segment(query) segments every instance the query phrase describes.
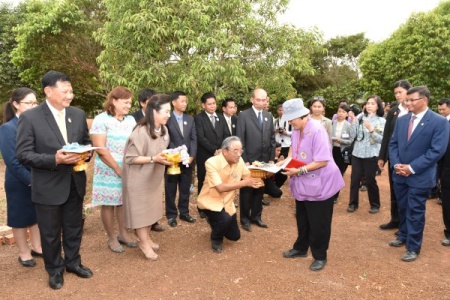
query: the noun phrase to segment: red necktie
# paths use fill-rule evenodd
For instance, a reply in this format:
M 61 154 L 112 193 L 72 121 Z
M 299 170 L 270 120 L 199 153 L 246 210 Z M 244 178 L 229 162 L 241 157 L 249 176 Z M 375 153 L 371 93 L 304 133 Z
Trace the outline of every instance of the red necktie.
M 414 123 L 414 121 L 417 117 L 413 115 L 411 118 L 410 123 L 409 121 L 408 132 L 408 137 L 407 135 L 408 142 L 412 134 Z

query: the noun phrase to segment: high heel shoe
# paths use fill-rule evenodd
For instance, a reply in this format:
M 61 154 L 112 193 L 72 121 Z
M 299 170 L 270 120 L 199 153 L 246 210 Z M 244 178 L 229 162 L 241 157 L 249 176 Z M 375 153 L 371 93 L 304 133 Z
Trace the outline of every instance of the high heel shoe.
M 146 249 L 140 246 L 139 244 L 139 247 L 143 253 L 145 257 L 149 260 L 155 261 L 157 260 L 159 256 L 154 252 L 152 247 L 150 247 Z

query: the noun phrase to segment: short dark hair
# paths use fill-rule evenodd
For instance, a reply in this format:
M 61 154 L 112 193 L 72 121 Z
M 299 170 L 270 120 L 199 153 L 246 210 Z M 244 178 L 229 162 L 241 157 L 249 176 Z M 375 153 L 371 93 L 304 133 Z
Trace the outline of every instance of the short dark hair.
M 181 96 L 187 96 L 185 92 L 181 91 L 174 91 L 170 96 L 170 101 L 172 101 L 176 100 Z
M 438 105 L 442 105 L 446 104 L 448 108 L 449 106 L 450 108 L 450 99 L 446 98 L 442 98 L 438 103 Z
M 384 110 L 382 104 L 382 99 L 377 95 L 372 95 L 368 97 L 366 102 L 365 105 L 369 99 L 374 99 L 377 104 L 377 108 L 376 115 L 380 117 L 384 116 Z M 365 115 L 367 115 L 367 111 L 365 107 L 364 110 Z
M 340 104 L 338 108 L 339 108 L 347 112 L 347 113 L 351 110 L 349 106 L 346 104 Z
M 412 86 L 410 82 L 407 80 L 399 80 L 394 83 L 394 87 L 393 87 L 394 89 L 398 87 L 401 87 L 405 89 L 405 90 L 409 90 Z
M 207 99 L 212 98 L 214 98 L 217 102 L 216 97 L 213 93 L 209 92 L 210 93 L 204 93 L 201 97 L 201 103 L 204 104 L 205 104 Z
M 154 95 L 157 93 L 155 90 L 151 89 L 144 89 L 139 92 L 138 99 L 140 107 L 142 107 L 141 103 L 145 103 L 148 100 Z
M 348 100 L 346 99 L 342 99 L 339 101 L 339 105 L 343 103 L 344 103 L 348 104 Z
M 47 86 L 54 87 L 56 86 L 57 82 L 71 82 L 71 81 L 70 77 L 63 73 L 57 71 L 51 70 L 46 73 L 42 78 L 41 83 L 43 91 Z
M 312 105 L 316 102 L 320 102 L 324 107 L 324 108 L 326 107 L 326 103 L 324 98 L 321 96 L 314 96 L 313 98 L 309 100 L 308 105 L 308 109 L 310 109 Z
M 416 86 L 411 88 L 407 91 L 407 95 L 410 95 L 415 93 L 419 93 L 419 95 L 427 98 L 428 101 L 430 98 L 430 92 L 427 86 Z
M 229 102 L 235 102 L 235 100 L 233 98 L 229 97 L 230 98 L 225 98 L 222 102 L 222 107 L 226 107 Z

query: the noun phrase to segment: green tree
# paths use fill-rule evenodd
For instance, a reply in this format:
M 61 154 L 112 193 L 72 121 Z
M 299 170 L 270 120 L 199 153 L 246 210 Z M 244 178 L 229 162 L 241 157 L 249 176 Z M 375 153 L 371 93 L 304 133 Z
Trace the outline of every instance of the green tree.
M 440 97 L 449 97 L 450 83 L 450 6 L 450 1 L 444 1 L 435 9 L 429 12 L 412 14 L 405 24 L 399 27 L 390 38 L 378 44 L 371 45 L 367 50 L 362 53 L 360 60 L 360 67 L 363 74 L 363 84 L 368 93 L 377 93 L 384 99 L 393 100 L 392 86 L 395 81 L 402 79 L 408 79 L 414 85 L 428 85 L 433 97 L 432 106 Z
M 98 59 L 100 63 L 100 74 L 109 87 L 117 85 L 124 85 L 135 91 L 145 87 L 149 87 L 168 92 L 178 89 L 186 91 L 195 101 L 205 92 L 212 91 L 220 97 L 242 95 L 243 99 L 237 100 L 247 101 L 250 91 L 257 86 L 265 88 L 269 93 L 274 104 L 281 100 L 294 95 L 292 70 L 305 73 L 313 73 L 310 58 L 311 53 L 317 48 L 321 37 L 315 32 L 306 32 L 288 25 L 280 26 L 276 20 L 277 14 L 285 11 L 288 0 L 164 0 L 145 1 L 141 0 L 105 0 L 109 20 L 95 37 L 105 47 Z M 190 109 L 195 109 L 195 102 Z
M 66 73 L 71 77 L 76 97 L 76 105 L 81 107 L 89 113 L 101 107 L 106 92 L 100 80 L 96 59 L 102 49 L 93 37 L 93 32 L 99 28 L 104 20 L 105 12 L 100 0 L 93 1 L 87 0 L 76 0 L 72 1 L 66 0 L 58 1 L 44 0 L 46 1 L 31 0 L 25 4 L 27 9 L 22 21 L 15 29 L 17 46 L 11 53 L 13 63 L 21 70 L 20 79 L 36 89 L 40 90 L 40 80 L 43 74 L 49 70 L 56 70 Z

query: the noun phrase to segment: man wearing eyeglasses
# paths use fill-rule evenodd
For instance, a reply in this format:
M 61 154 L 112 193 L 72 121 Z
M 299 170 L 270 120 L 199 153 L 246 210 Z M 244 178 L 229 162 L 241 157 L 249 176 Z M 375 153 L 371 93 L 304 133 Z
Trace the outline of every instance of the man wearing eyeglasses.
M 437 162 L 445 153 L 449 139 L 449 128 L 447 120 L 428 108 L 430 93 L 426 86 L 417 86 L 408 90 L 405 102 L 410 112 L 406 115 L 398 118 L 389 146 L 389 160 L 394 167 L 393 174 L 394 188 L 398 203 L 399 215 L 399 233 L 397 239 L 388 244 L 393 247 L 399 247 L 406 246 L 406 251 L 402 257 L 403 261 L 408 262 L 415 261 L 420 253 L 423 237 L 423 233 L 425 222 L 425 216 L 426 202 L 431 189 L 435 186 Z
M 205 213 L 212 230 L 211 235 L 211 246 L 214 252 L 218 253 L 222 252 L 222 246 L 224 237 L 235 242 L 240 239 L 240 231 L 237 223 L 236 214 L 236 210 L 233 200 L 235 196 L 236 189 L 244 187 L 255 188 L 259 187 L 262 183 L 261 179 L 250 177 L 250 173 L 241 157 L 242 153 L 242 145 L 240 140 L 237 136 L 226 137 L 222 144 L 221 151 L 219 154 L 208 159 L 205 164 L 206 170 L 206 175 L 203 187 L 198 197 L 197 202 L 198 207 Z

